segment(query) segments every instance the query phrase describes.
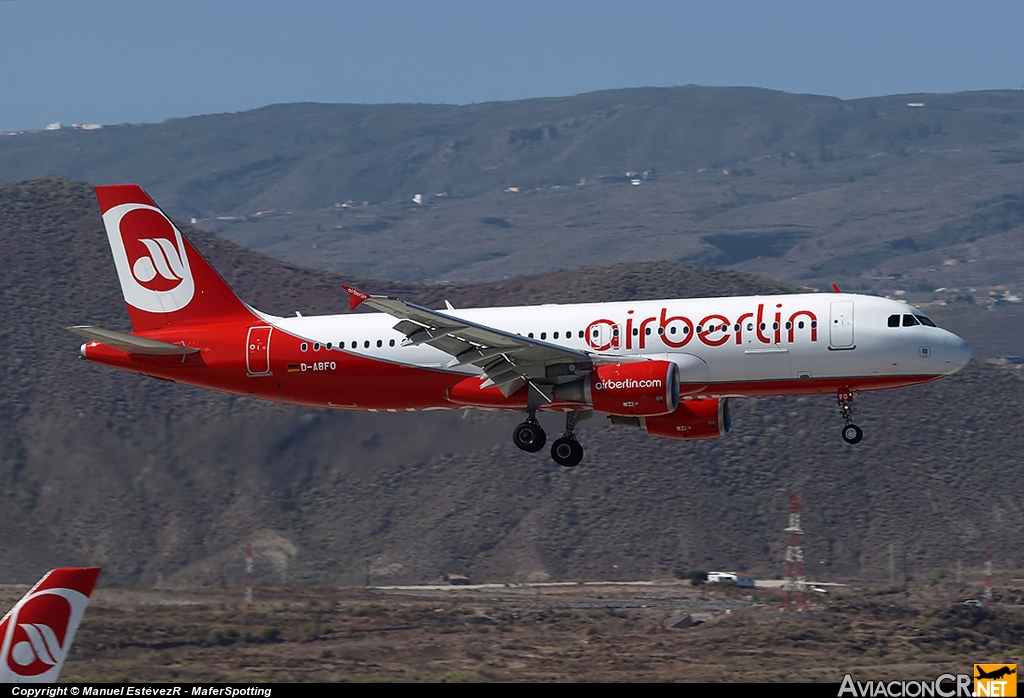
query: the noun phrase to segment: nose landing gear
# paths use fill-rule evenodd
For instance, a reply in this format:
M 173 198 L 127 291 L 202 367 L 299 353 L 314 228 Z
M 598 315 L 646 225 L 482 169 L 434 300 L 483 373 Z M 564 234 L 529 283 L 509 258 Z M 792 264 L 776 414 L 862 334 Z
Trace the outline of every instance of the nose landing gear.
M 840 390 L 837 395 L 838 403 L 844 422 L 844 426 L 841 432 L 843 440 L 847 443 L 852 445 L 860 442 L 863 437 L 863 432 L 861 428 L 852 423 L 852 419 L 854 392 L 847 390 Z

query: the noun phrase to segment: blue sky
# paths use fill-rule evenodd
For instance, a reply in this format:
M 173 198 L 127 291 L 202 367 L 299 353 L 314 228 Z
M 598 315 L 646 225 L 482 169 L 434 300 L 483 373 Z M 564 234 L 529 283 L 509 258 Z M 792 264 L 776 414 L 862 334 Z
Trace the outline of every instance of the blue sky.
M 1024 2 L 893 1 L 813 2 L 620 0 L 487 2 L 481 1 L 345 2 L 102 1 L 0 0 L 0 130 L 38 129 L 53 121 L 92 123 L 154 122 L 173 117 L 248 109 L 279 102 L 477 102 L 575 94 L 599 89 L 656 85 L 742 85 L 851 98 L 898 93 L 1018 88 L 1024 85 Z

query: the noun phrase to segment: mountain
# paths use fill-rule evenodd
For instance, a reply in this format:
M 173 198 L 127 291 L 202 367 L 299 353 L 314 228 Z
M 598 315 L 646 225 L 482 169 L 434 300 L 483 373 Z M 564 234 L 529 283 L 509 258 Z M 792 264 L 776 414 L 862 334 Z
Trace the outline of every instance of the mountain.
M 892 96 L 853 100 L 752 89 L 686 86 L 605 91 L 566 97 L 457 106 L 413 104 L 385 105 L 280 104 L 242 113 L 201 116 L 148 124 L 0 136 L 0 183 L 52 174 L 103 183 L 133 181 L 142 185 L 177 218 L 197 218 L 201 227 L 279 258 L 348 274 L 407 280 L 478 281 L 628 261 L 682 261 L 753 271 L 796 284 L 827 288 L 834 281 L 852 289 L 926 290 L 1019 284 L 1024 223 L 1024 90 Z
M 347 414 L 261 403 L 125 374 L 78 360 L 79 340 L 62 328 L 82 322 L 127 329 L 127 319 L 93 193 L 85 183 L 52 178 L 0 186 L 0 238 L 6 251 L 0 308 L 0 581 L 27 581 L 55 565 L 101 564 L 108 585 L 241 583 L 245 542 L 254 542 L 258 583 L 362 584 L 430 581 L 443 572 L 463 572 L 480 581 L 651 577 L 697 568 L 733 568 L 771 577 L 781 572 L 789 492 L 803 490 L 806 563 L 811 578 L 886 577 L 892 544 L 902 573 L 923 574 L 955 564 L 980 565 L 988 543 L 1002 569 L 1024 564 L 1024 525 L 1018 457 L 1024 444 L 1024 382 L 1013 372 L 977 365 L 930 385 L 860 396 L 857 405 L 866 440 L 854 449 L 839 440 L 840 418 L 831 397 L 737 400 L 733 432 L 720 440 L 692 443 L 659 440 L 594 419 L 578 430 L 588 452 L 583 465 L 570 472 L 513 448 L 509 437 L 518 417 L 485 413 Z M 282 263 L 185 225 L 186 234 L 248 302 L 270 312 L 341 312 L 347 303 L 339 286 L 348 281 L 436 305 L 448 297 L 456 306 L 577 300 L 602 294 L 607 300 L 785 290 L 779 283 L 736 272 L 666 264 L 622 265 L 476 285 L 424 286 L 343 277 Z M 550 431 L 558 418 L 542 416 Z

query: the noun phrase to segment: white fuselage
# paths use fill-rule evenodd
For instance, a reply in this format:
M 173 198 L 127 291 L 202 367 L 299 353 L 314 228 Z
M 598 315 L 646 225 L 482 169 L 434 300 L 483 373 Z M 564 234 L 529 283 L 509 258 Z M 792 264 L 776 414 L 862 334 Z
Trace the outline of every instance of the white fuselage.
M 970 360 L 970 349 L 964 340 L 946 330 L 923 324 L 908 326 L 902 315 L 923 316 L 907 303 L 878 297 L 843 293 L 685 299 L 448 310 L 445 314 L 557 345 L 612 357 L 665 359 L 678 363 L 682 384 L 709 384 L 708 395 L 748 394 L 746 390 L 729 391 L 729 387 L 752 382 L 849 378 L 866 379 L 905 376 L 940 376 L 955 372 Z M 262 316 L 272 325 L 310 341 L 309 351 L 342 351 L 379 361 L 429 369 L 444 369 L 452 357 L 428 345 L 403 346 L 404 335 L 393 329 L 397 320 L 387 314 L 361 314 L 284 318 Z M 470 375 L 482 374 L 479 368 L 469 365 L 449 369 Z M 893 315 L 900 316 L 898 327 L 889 327 Z

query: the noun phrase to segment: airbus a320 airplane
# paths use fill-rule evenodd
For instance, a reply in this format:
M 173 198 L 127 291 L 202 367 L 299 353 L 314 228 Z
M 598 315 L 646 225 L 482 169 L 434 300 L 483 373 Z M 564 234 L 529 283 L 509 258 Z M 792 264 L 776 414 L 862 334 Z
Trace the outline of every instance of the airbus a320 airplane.
M 918 384 L 956 372 L 970 360 L 970 347 L 959 337 L 942 329 L 909 304 L 877 297 L 842 293 L 806 294 L 486 308 L 434 310 L 388 296 L 370 295 L 348 286 L 351 310 L 362 304 L 380 312 L 310 317 L 275 317 L 245 305 L 139 186 L 121 185 L 95 188 L 133 330 L 126 334 L 87 325 L 69 328 L 89 340 L 80 349 L 84 359 L 162 379 L 270 400 L 342 410 L 389 412 L 476 408 L 524 412 L 527 418 L 513 430 L 513 441 L 522 451 L 538 452 L 547 439 L 537 412 L 564 412 L 566 428 L 550 449 L 554 461 L 569 468 L 580 463 L 584 452 L 574 432 L 578 422 L 599 412 L 615 423 L 644 429 L 651 435 L 675 439 L 708 439 L 729 431 L 731 397 L 812 394 L 836 394 L 844 421 L 841 437 L 851 445 L 860 442 L 863 431 L 852 422 L 852 401 L 857 392 Z

